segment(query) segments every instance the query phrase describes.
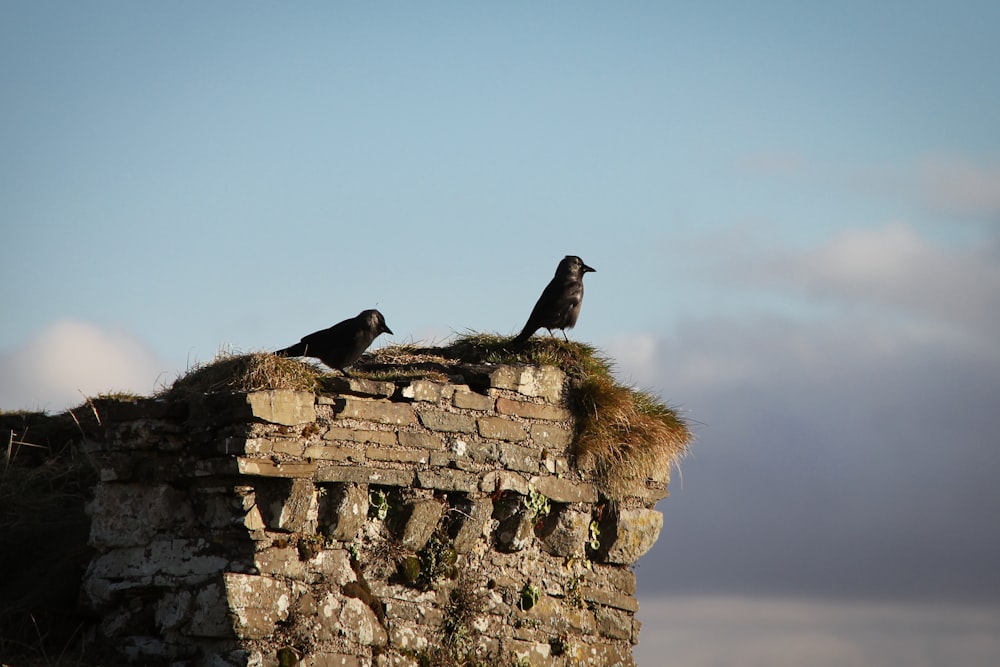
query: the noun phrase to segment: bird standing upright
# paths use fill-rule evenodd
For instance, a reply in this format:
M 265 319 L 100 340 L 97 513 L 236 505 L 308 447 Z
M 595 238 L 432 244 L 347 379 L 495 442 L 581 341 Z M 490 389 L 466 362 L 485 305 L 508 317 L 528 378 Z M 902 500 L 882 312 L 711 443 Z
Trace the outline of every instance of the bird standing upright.
M 376 337 L 382 333 L 394 334 L 385 323 L 383 315 L 376 309 L 362 311 L 358 316 L 344 320 L 330 327 L 304 336 L 298 343 L 273 353 L 280 356 L 306 356 L 318 359 L 328 366 L 340 370 L 346 374 L 345 368 L 355 363 L 372 343 Z
M 595 272 L 595 269 L 587 265 L 577 256 L 569 255 L 561 260 L 552 279 L 545 288 L 535 305 L 522 331 L 511 341 L 510 345 L 519 345 L 524 343 L 540 328 L 547 328 L 551 335 L 552 329 L 562 329 L 564 336 L 568 340 L 565 330 L 573 327 L 578 318 L 584 293 L 583 276 L 586 272 Z

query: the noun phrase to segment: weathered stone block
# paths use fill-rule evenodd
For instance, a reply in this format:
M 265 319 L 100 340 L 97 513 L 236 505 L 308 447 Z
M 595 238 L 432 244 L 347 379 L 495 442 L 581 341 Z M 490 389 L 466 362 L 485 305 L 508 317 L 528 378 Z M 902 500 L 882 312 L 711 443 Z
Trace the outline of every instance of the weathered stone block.
M 316 417 L 315 408 L 315 395 L 311 392 L 301 392 L 289 390 L 272 390 L 268 391 L 251 392 L 245 395 L 251 417 L 272 423 L 291 426 L 314 421 Z
M 555 556 L 564 557 L 584 554 L 591 520 L 591 514 L 584 512 L 564 509 L 552 514 L 544 520 L 539 534 L 544 548 L 547 552 Z
M 308 459 L 314 459 L 326 461 L 349 461 L 357 463 L 364 463 L 366 459 L 366 454 L 364 449 L 340 445 L 310 445 L 305 450 L 304 457 Z
M 266 575 L 275 575 L 295 579 L 304 579 L 305 571 L 304 565 L 299 559 L 298 550 L 292 547 L 270 547 L 254 554 L 254 562 L 259 574 Z
M 269 484 L 260 484 L 257 490 L 257 504 L 268 527 L 273 530 L 288 532 L 296 532 L 304 530 L 307 525 L 314 524 L 317 516 L 317 505 L 315 487 L 309 479 L 291 479 L 287 480 L 277 480 Z
M 238 637 L 252 639 L 264 638 L 274 633 L 277 622 L 286 619 L 293 600 L 291 589 L 284 583 L 271 577 L 231 573 L 224 573 L 226 595 L 233 620 L 233 627 Z
M 499 456 L 498 443 L 488 442 L 478 442 L 470 438 L 457 438 L 453 440 L 449 449 L 454 453 L 454 460 L 458 461 L 466 459 L 479 463 L 495 463 Z
M 526 396 L 540 397 L 554 403 L 561 399 L 566 378 L 565 374 L 558 368 L 551 366 L 515 366 L 507 365 L 502 366 L 491 373 L 489 377 L 491 386 L 498 388 L 513 390 Z
M 445 390 L 454 391 L 449 386 L 427 380 L 413 380 L 401 390 L 401 395 L 405 398 L 420 402 L 434 402 L 442 398 Z
M 332 391 L 346 393 L 357 396 L 377 398 L 390 398 L 395 392 L 397 386 L 393 383 L 353 377 L 339 376 L 324 379 L 324 387 Z M 333 399 L 323 396 L 319 398 L 320 403 L 332 404 Z
M 89 545 L 99 548 L 138 545 L 146 545 L 159 531 L 177 531 L 193 525 L 194 519 L 192 509 L 185 494 L 165 484 L 146 486 L 139 484 L 99 484 L 95 491 L 95 496 L 89 511 L 92 518 Z
M 496 401 L 496 409 L 498 413 L 526 418 L 553 421 L 565 421 L 572 418 L 572 413 L 565 408 L 553 405 L 514 400 L 500 396 Z
M 454 533 L 453 547 L 458 554 L 470 552 L 484 535 L 485 524 L 491 517 L 493 509 L 493 502 L 488 498 L 470 500 L 466 503 L 462 503 L 459 507 L 461 511 L 457 529 Z
M 230 437 L 224 439 L 220 444 L 218 448 L 221 453 L 228 454 L 243 454 L 251 456 L 265 456 L 271 453 L 273 445 L 273 440 L 266 438 L 240 438 Z
M 428 433 L 417 431 L 400 431 L 398 434 L 399 445 L 406 447 L 418 447 L 428 449 L 441 449 L 443 446 L 441 436 L 435 433 Z
M 414 450 L 384 449 L 372 447 L 367 450 L 367 458 L 372 461 L 384 461 L 402 463 L 428 464 L 430 452 L 426 450 Z
M 388 424 L 403 425 L 415 422 L 413 409 L 409 404 L 351 398 L 335 399 L 334 405 L 335 419 L 354 419 Z
M 350 541 L 356 538 L 367 517 L 369 505 L 369 500 L 367 487 L 360 487 L 354 484 L 341 484 L 321 495 L 320 516 L 321 528 L 333 539 L 343 541 Z
M 624 610 L 633 613 L 638 612 L 638 602 L 634 597 L 613 591 L 587 586 L 581 586 L 579 590 L 582 597 L 586 600 L 597 604 Z
M 395 431 L 383 431 L 335 427 L 331 427 L 322 436 L 324 440 L 333 441 L 339 441 L 363 443 L 370 443 L 388 446 L 396 445 L 397 440 Z
M 339 653 L 319 652 L 311 652 L 300 661 L 301 667 L 362 667 L 363 662 L 356 656 Z
M 486 472 L 481 478 L 479 485 L 480 491 L 490 494 L 506 491 L 513 491 L 523 496 L 527 496 L 529 492 L 529 487 L 528 480 L 522 475 L 518 473 L 504 470 Z
M 551 655 L 551 646 L 546 642 L 540 642 L 511 639 L 504 644 L 517 659 L 533 666 L 537 665 L 541 667 L 554 667 Z
M 199 584 L 218 574 L 230 563 L 227 558 L 204 552 L 207 544 L 200 541 L 181 539 L 154 540 L 146 546 L 118 548 L 104 552 L 91 561 L 85 575 L 84 596 L 91 608 L 100 608 L 110 601 L 116 593 L 137 585 L 146 586 L 158 575 L 165 575 L 186 581 L 191 584 Z M 125 586 L 117 584 L 125 581 Z
M 478 486 L 478 477 L 471 473 L 450 469 L 417 470 L 417 482 L 419 487 L 447 491 L 473 492 Z
M 434 431 L 472 433 L 476 431 L 476 421 L 474 417 L 463 414 L 446 412 L 434 409 L 423 409 L 418 412 L 420 422 L 427 428 Z
M 457 408 L 481 411 L 485 412 L 494 408 L 494 398 L 490 396 L 471 391 L 465 386 L 456 387 L 455 393 L 452 398 L 452 404 Z
M 316 476 L 318 482 L 352 482 L 362 484 L 369 484 L 392 486 L 412 486 L 415 476 L 414 470 L 383 469 L 360 466 L 331 466 L 318 469 Z
M 372 609 L 359 599 L 355 598 L 346 598 L 340 610 L 338 627 L 343 634 L 364 646 L 385 646 L 388 642 L 388 635 L 385 629 L 381 624 Z
M 651 509 L 639 508 L 630 510 L 622 510 L 609 521 L 602 522 L 602 537 L 605 530 L 610 531 L 610 541 L 606 542 L 602 539 L 601 560 L 619 564 L 633 564 L 654 545 L 662 529 L 663 523 L 663 516 L 661 512 Z
M 633 628 L 632 627 L 633 616 L 629 613 L 621 610 L 610 607 L 599 607 L 596 614 L 596 619 L 598 631 L 602 636 L 610 638 L 631 641 Z
M 316 575 L 316 581 L 342 586 L 346 584 L 357 580 L 356 574 L 351 566 L 349 552 L 344 549 L 322 549 L 304 564 L 309 575 Z
M 554 501 L 564 503 L 596 503 L 598 499 L 597 489 L 593 484 L 586 482 L 581 482 L 570 479 L 557 477 L 553 475 L 533 476 L 529 483 L 535 490 Z
M 573 441 L 574 435 L 572 430 L 556 424 L 542 423 L 535 422 L 530 429 L 530 434 L 533 441 L 540 446 L 553 449 L 560 451 L 565 451 L 572 445 Z
M 279 456 L 284 455 L 296 458 L 301 458 L 306 448 L 306 441 L 298 439 L 280 439 L 272 441 L 271 452 Z
M 511 442 L 519 442 L 527 439 L 528 435 L 523 425 L 513 421 L 499 417 L 482 417 L 477 420 L 478 429 L 481 437 L 506 441 Z
M 441 517 L 443 510 L 443 504 L 436 499 L 427 499 L 407 502 L 405 506 L 406 517 L 401 536 L 401 544 L 406 548 L 413 551 L 418 551 L 424 547 L 434 531 Z
M 239 474 L 269 477 L 294 478 L 309 478 L 315 475 L 317 467 L 315 463 L 299 462 L 275 462 L 270 460 L 239 457 L 237 461 Z
M 522 508 L 518 508 L 506 518 L 500 518 L 495 508 L 494 517 L 499 519 L 499 523 L 494 533 L 494 537 L 497 548 L 502 551 L 511 552 L 521 551 L 530 545 L 534 538 L 534 519 Z M 500 511 L 500 517 L 507 512 Z
M 392 646 L 397 650 L 405 652 L 416 652 L 426 650 L 428 646 L 428 638 L 427 634 L 419 624 L 400 621 L 391 625 L 389 638 Z
M 535 473 L 539 472 L 540 468 L 540 459 L 538 451 L 530 448 L 508 443 L 499 444 L 500 462 L 510 469 L 524 472 Z
M 234 633 L 233 622 L 229 614 L 229 605 L 224 585 L 220 583 L 212 583 L 199 589 L 195 595 L 191 610 L 191 616 L 184 628 L 186 634 L 193 637 L 208 637 L 215 638 L 232 637 Z

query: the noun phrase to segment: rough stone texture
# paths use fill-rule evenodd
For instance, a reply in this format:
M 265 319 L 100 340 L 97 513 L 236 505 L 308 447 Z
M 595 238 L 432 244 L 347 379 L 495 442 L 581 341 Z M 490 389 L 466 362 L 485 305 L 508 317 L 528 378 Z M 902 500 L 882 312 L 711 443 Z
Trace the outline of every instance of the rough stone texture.
M 493 408 L 494 404 L 494 399 L 487 395 L 477 393 L 472 391 L 466 386 L 456 387 L 451 404 L 458 408 L 480 411 L 487 411 Z
M 292 593 L 289 587 L 278 579 L 266 576 L 256 576 L 233 573 L 225 573 L 224 578 L 229 607 L 233 614 L 233 624 L 236 635 L 241 638 L 258 639 L 269 636 L 274 633 L 277 621 L 286 619 L 292 603 Z
M 540 397 L 554 403 L 561 400 L 566 379 L 565 374 L 559 369 L 549 366 L 542 367 L 526 366 L 502 366 L 489 375 L 492 386 L 503 389 L 513 390 L 525 396 Z
M 246 395 L 246 400 L 252 417 L 273 423 L 291 426 L 314 421 L 315 417 L 315 396 L 310 392 L 299 392 L 287 390 L 273 390 L 269 391 L 252 392 Z
M 351 466 L 332 466 L 319 469 L 316 473 L 316 480 L 322 482 L 348 482 L 395 486 L 411 486 L 415 478 L 413 470 L 386 469 L 377 467 Z
M 446 386 L 439 383 L 425 380 L 415 380 L 401 390 L 402 397 L 422 402 L 434 402 L 441 398 L 446 392 Z
M 653 546 L 658 538 L 663 525 L 663 516 L 661 512 L 651 509 L 640 508 L 631 510 L 621 510 L 612 525 L 613 537 L 606 550 L 605 560 L 612 563 L 625 564 L 630 564 L 635 562 Z
M 569 421 L 572 417 L 571 411 L 561 407 L 543 403 L 531 403 L 523 401 L 518 401 L 501 397 L 496 400 L 496 411 L 501 414 L 527 418 L 554 421 Z
M 493 511 L 492 501 L 488 498 L 471 500 L 466 504 L 459 503 L 455 508 L 459 513 L 458 528 L 455 532 L 453 543 L 453 548 L 460 554 L 471 551 L 484 537 L 484 529 Z
M 597 489 L 593 483 L 581 482 L 570 479 L 557 477 L 552 475 L 531 477 L 530 487 L 554 501 L 565 503 L 596 503 L 598 499 Z
M 425 427 L 433 431 L 450 432 L 471 433 L 475 431 L 476 427 L 476 423 L 475 418 L 467 415 L 430 409 L 423 409 L 418 412 L 420 421 Z
M 528 434 L 523 425 L 516 422 L 506 419 L 498 417 L 481 417 L 477 423 L 479 432 L 481 436 L 485 438 L 502 440 L 510 442 L 520 442 L 528 439 Z
M 549 553 L 555 556 L 580 556 L 584 554 L 591 518 L 590 513 L 575 511 L 565 509 L 555 513 L 546 519 L 539 533 L 544 549 Z
M 320 514 L 319 518 L 322 523 L 323 532 L 336 540 L 348 542 L 353 541 L 359 533 L 367 518 L 369 503 L 367 487 L 362 487 L 355 484 L 341 484 L 331 491 L 327 491 L 324 495 L 325 502 L 321 502 Z
M 404 425 L 414 422 L 413 408 L 406 404 L 361 399 L 343 398 L 334 402 L 335 416 L 339 419 L 352 419 L 396 425 Z
M 481 664 L 510 665 L 521 655 L 537 667 L 632 665 L 631 648 L 638 639 L 634 576 L 627 567 L 653 546 L 663 519 L 652 507 L 669 478 L 650 480 L 616 511 L 599 494 L 593 472 L 579 467 L 572 450 L 574 428 L 566 377 L 558 368 L 482 365 L 458 367 L 446 374 L 468 384 L 419 379 L 383 383 L 347 377 L 325 382 L 326 395 L 281 392 L 208 395 L 181 409 L 152 402 L 137 408 L 106 407 L 119 418 L 86 445 L 101 473 L 90 508 L 92 556 L 79 597 L 94 618 L 92 646 L 106 664 L 193 664 L 199 667 L 278 666 L 282 660 L 320 667 L 387 667 L 432 664 L 432 651 L 445 646 L 448 611 L 456 594 L 472 595 L 482 611 L 460 629 Z M 590 523 L 601 515 L 599 550 L 590 545 Z M 548 499 L 548 516 L 533 505 Z
M 147 486 L 139 484 L 120 484 L 116 485 L 98 485 L 91 509 L 92 515 L 90 545 L 98 548 L 145 545 L 159 532 L 178 528 L 193 521 L 192 512 L 183 493 L 164 484 Z
M 572 430 L 555 424 L 545 423 L 536 423 L 531 426 L 530 433 L 532 439 L 537 443 L 543 446 L 559 449 L 564 451 L 569 448 L 573 441 L 573 434 Z
M 418 447 L 428 449 L 442 449 L 442 443 L 441 436 L 437 434 L 412 431 L 400 431 L 398 435 L 399 444 L 405 447 Z
M 385 382 L 351 377 L 337 376 L 327 379 L 327 386 L 330 390 L 362 397 L 379 398 L 389 398 L 396 392 L 396 385 L 391 382 Z
M 396 444 L 397 440 L 396 432 L 392 431 L 378 431 L 340 427 L 330 427 L 322 436 L 324 440 L 335 440 L 351 442 L 389 446 Z
M 432 499 L 414 501 L 407 504 L 407 516 L 400 541 L 404 548 L 414 551 L 418 551 L 424 547 L 434 531 L 443 512 L 442 502 Z

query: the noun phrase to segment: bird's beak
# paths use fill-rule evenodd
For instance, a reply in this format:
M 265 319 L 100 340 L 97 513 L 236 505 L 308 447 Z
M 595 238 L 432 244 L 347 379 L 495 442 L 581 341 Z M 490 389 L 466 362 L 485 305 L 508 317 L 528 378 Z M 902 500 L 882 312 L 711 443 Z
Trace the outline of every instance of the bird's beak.
M 395 335 L 392 331 L 387 325 L 383 324 L 381 330 L 384 333 L 390 334 L 391 335 Z
M 593 268 L 585 264 L 582 265 L 582 270 L 584 273 L 587 272 L 596 272 L 596 269 Z

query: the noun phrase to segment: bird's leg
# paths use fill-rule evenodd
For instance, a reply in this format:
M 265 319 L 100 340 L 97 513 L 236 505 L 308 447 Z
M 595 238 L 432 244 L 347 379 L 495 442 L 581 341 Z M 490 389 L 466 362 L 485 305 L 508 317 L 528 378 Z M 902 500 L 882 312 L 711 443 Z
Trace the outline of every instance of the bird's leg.
M 568 337 L 565 330 L 563 330 L 564 339 L 567 343 L 568 341 Z

